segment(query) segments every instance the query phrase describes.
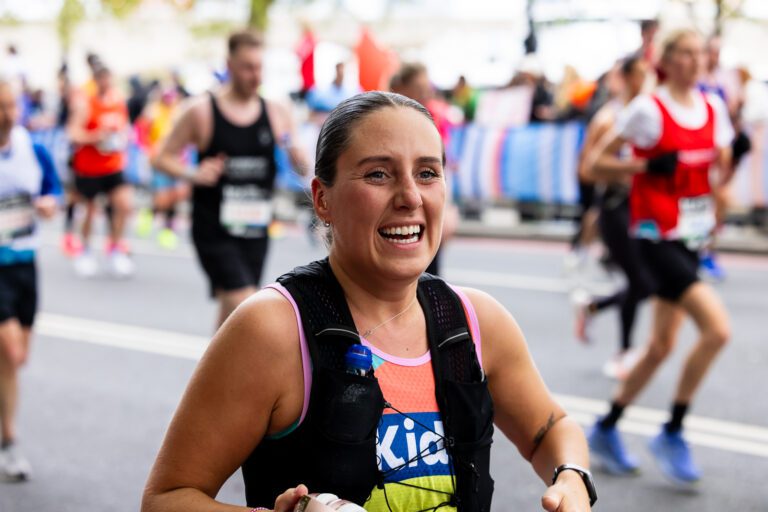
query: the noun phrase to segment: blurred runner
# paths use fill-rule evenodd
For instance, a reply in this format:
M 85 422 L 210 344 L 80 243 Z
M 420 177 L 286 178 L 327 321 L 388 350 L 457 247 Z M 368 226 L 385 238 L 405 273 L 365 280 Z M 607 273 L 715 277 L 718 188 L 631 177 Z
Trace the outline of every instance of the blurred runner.
M 137 220 L 137 234 L 142 237 L 150 237 L 155 221 L 159 218 L 162 224 L 157 236 L 157 242 L 161 247 L 171 250 L 176 248 L 178 244 L 178 238 L 174 224 L 178 204 L 189 197 L 189 188 L 187 183 L 171 177 L 166 173 L 153 169 L 152 178 L 152 207 L 143 209 L 139 212 Z M 170 132 L 177 112 L 179 101 L 177 90 L 173 88 L 166 88 L 161 94 L 159 98 L 148 105 L 142 117 L 147 126 L 147 135 L 148 151 L 151 158 L 157 154 L 160 145 Z
M 593 165 L 607 141 L 615 135 L 614 126 L 620 113 L 642 90 L 648 67 L 644 60 L 636 56 L 632 56 L 619 63 L 618 69 L 622 84 L 621 96 L 613 98 L 597 113 L 588 127 L 580 163 L 580 175 L 597 182 L 600 190 L 598 223 L 601 237 L 609 252 L 610 261 L 618 265 L 628 279 L 626 287 L 613 295 L 597 298 L 586 297 L 577 307 L 576 326 L 576 337 L 583 342 L 588 342 L 588 324 L 597 313 L 612 307 L 618 307 L 620 320 L 620 345 L 617 354 L 603 366 L 603 371 L 608 377 L 623 379 L 636 361 L 638 353 L 632 350 L 632 334 L 637 308 L 640 302 L 649 296 L 652 291 L 652 277 L 648 275 L 639 256 L 637 242 L 629 237 L 629 195 L 631 179 L 623 175 L 617 180 L 615 175 L 603 176 L 595 173 Z M 621 151 L 626 159 L 628 149 L 626 145 Z
M 17 101 L 10 82 L 0 80 L 0 435 L 0 479 L 20 481 L 31 478 L 31 466 L 19 449 L 16 427 L 16 415 L 18 403 L 18 372 L 28 358 L 32 327 L 37 309 L 37 275 L 35 261 L 35 250 L 38 245 L 35 216 L 51 217 L 56 213 L 57 201 L 53 194 L 60 194 L 60 187 L 51 157 L 43 147 L 32 143 L 29 133 L 23 127 L 14 125 L 18 119 Z
M 192 236 L 199 261 L 209 280 L 211 295 L 218 299 L 220 306 L 218 321 L 219 326 L 241 302 L 256 291 L 260 283 L 269 243 L 268 228 L 273 218 L 273 196 L 276 175 L 275 146 L 279 143 L 288 152 L 294 168 L 304 173 L 306 169 L 305 157 L 295 143 L 295 130 L 290 112 L 277 104 L 265 101 L 258 93 L 262 78 L 263 44 L 260 36 L 250 31 L 233 33 L 229 38 L 227 64 L 230 81 L 217 91 L 196 97 L 181 115 L 152 163 L 154 167 L 175 177 L 189 179 L 194 185 L 192 199 Z M 197 147 L 200 164 L 191 167 L 184 159 L 182 154 L 190 144 Z
M 704 95 L 695 87 L 703 65 L 703 41 L 696 31 L 682 30 L 671 34 L 664 44 L 661 62 L 666 79 L 654 94 L 638 96 L 617 119 L 615 135 L 596 162 L 597 171 L 633 177 L 630 199 L 630 223 L 632 236 L 637 239 L 640 255 L 655 283 L 655 301 L 652 333 L 645 351 L 614 395 L 609 413 L 598 420 L 589 433 L 590 447 L 594 457 L 604 469 L 615 474 L 625 475 L 638 473 L 638 460 L 628 453 L 616 427 L 626 407 L 633 402 L 674 348 L 680 328 L 686 317 L 691 317 L 700 336 L 686 358 L 674 396 L 669 419 L 649 444 L 649 448 L 663 474 L 676 484 L 690 486 L 701 479 L 701 470 L 694 461 L 688 444 L 683 436 L 683 422 L 693 398 L 717 356 L 730 339 L 730 322 L 726 309 L 712 288 L 698 279 L 698 251 L 706 242 L 715 226 L 709 171 L 716 163 L 721 170 L 730 170 L 734 132 L 724 103 L 716 95 Z M 632 145 L 634 156 L 630 160 L 616 157 L 626 142 Z
M 407 63 L 402 65 L 398 72 L 390 80 L 390 91 L 401 94 L 418 102 L 426 107 L 433 119 L 443 141 L 444 147 L 449 147 L 450 130 L 452 125 L 458 121 L 452 114 L 450 105 L 435 95 L 434 87 L 430 81 L 426 67 L 420 63 Z M 446 195 L 448 202 L 445 212 L 441 246 L 451 238 L 456 231 L 459 219 L 459 213 L 457 208 L 450 200 L 450 196 Z M 426 270 L 428 274 L 439 275 L 440 271 L 441 250 L 439 248 L 434 258 Z M 454 162 L 446 162 L 446 179 L 450 179 L 450 173 L 455 166 Z
M 72 110 L 68 127 L 68 136 L 75 147 L 72 162 L 77 193 L 86 206 L 87 211 L 82 226 L 82 239 L 84 250 L 75 260 L 75 270 L 81 277 L 90 277 L 98 273 L 98 261 L 90 246 L 91 232 L 97 197 L 104 195 L 113 211 L 108 216 L 110 237 L 108 243 L 109 270 L 117 277 L 128 277 L 134 273 L 134 264 L 129 255 L 127 244 L 124 239 L 124 229 L 133 204 L 133 190 L 125 181 L 123 174 L 127 160 L 126 153 L 128 141 L 128 119 L 125 100 L 113 85 L 111 71 L 103 66 L 97 69 L 94 75 L 97 93 L 91 96 L 79 97 Z
M 86 55 L 86 63 L 90 71 L 90 77 L 79 89 L 71 86 L 68 71 L 68 67 L 65 63 L 59 71 L 60 102 L 59 113 L 59 126 L 64 129 L 68 126 L 71 116 L 71 111 L 79 97 L 88 99 L 96 93 L 96 86 L 95 73 L 103 64 L 98 56 L 92 52 Z M 74 170 L 72 168 L 73 153 L 69 154 L 64 184 L 66 199 L 66 204 L 64 224 L 64 231 L 61 242 L 61 248 L 65 255 L 74 258 L 79 257 L 83 250 L 82 240 L 75 231 L 75 217 L 77 205 L 80 198 L 75 188 Z M 70 151 L 75 150 L 71 146 Z
M 706 41 L 706 69 L 698 85 L 699 89 L 703 92 L 719 96 L 725 103 L 732 121 L 736 125 L 738 121 L 742 100 L 741 86 L 735 70 L 725 69 L 720 64 L 721 38 L 714 34 Z M 726 276 L 725 271 L 717 260 L 715 247 L 716 243 L 714 235 L 709 245 L 702 251 L 700 261 L 700 269 L 703 274 L 713 280 L 718 281 L 723 280 Z M 715 203 L 715 211 L 718 229 L 724 224 L 729 200 L 729 191 L 727 186 L 717 186 L 716 181 L 713 190 L 713 196 Z

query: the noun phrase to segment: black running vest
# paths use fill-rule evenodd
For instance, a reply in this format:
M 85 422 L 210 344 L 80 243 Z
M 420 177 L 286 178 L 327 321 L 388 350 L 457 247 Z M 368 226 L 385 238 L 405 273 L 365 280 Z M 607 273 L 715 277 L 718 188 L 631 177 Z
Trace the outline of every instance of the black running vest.
M 248 126 L 236 126 L 225 118 L 219 108 L 212 93 L 211 102 L 213 117 L 213 130 L 209 146 L 199 154 L 199 160 L 221 154 L 227 157 L 224 173 L 218 184 L 212 187 L 195 186 L 193 190 L 192 203 L 193 207 L 192 222 L 192 230 L 194 238 L 203 239 L 232 235 L 250 238 L 266 236 L 266 226 L 253 226 L 243 227 L 237 232 L 233 232 L 222 225 L 221 211 L 223 201 L 230 199 L 244 200 L 271 201 L 276 179 L 275 144 L 274 135 L 270 125 L 265 101 L 260 98 L 261 114 L 255 122 Z
M 313 492 L 329 492 L 360 504 L 364 503 L 376 486 L 383 487 L 383 476 L 377 467 L 376 432 L 386 402 L 375 376 L 360 376 L 344 372 L 344 356 L 349 345 L 361 342 L 342 290 L 326 259 L 293 270 L 277 280 L 290 292 L 298 306 L 312 364 L 312 386 L 307 414 L 302 423 L 292 433 L 277 439 L 264 439 L 242 465 L 248 507 L 273 507 L 276 496 L 302 482 Z M 494 484 L 489 471 L 493 426 L 493 406 L 486 379 L 479 363 L 461 300 L 443 280 L 424 273 L 419 281 L 417 297 L 426 317 L 428 339 L 435 381 L 436 397 L 445 430 L 445 446 L 450 456 L 455 482 L 455 492 L 447 501 L 461 512 L 490 512 Z

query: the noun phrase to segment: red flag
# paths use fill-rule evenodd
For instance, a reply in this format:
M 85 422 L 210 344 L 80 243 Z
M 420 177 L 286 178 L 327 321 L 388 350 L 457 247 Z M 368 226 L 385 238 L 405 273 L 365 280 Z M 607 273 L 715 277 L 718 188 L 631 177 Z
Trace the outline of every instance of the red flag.
M 377 43 L 367 28 L 362 28 L 361 37 L 356 48 L 356 54 L 358 59 L 359 77 L 359 82 L 361 87 L 364 91 L 388 89 L 386 81 L 387 81 L 397 68 L 397 58 L 394 53 Z
M 302 90 L 305 92 L 315 85 L 314 68 L 314 54 L 316 42 L 313 32 L 308 28 L 305 27 L 303 37 L 296 49 L 296 51 L 301 63 Z

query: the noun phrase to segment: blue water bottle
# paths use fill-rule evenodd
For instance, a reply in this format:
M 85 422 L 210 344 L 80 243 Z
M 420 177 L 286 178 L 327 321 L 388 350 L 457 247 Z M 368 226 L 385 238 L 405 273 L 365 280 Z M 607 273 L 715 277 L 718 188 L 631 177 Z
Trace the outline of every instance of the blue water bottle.
M 365 376 L 369 375 L 372 369 L 372 354 L 369 348 L 360 344 L 353 344 L 348 349 L 345 355 L 346 372 L 356 375 Z

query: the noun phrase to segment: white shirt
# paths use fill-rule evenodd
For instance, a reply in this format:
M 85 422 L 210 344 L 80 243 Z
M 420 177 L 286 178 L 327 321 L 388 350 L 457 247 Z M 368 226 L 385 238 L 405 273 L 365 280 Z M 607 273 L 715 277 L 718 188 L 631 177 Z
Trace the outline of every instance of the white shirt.
M 617 134 L 635 146 L 644 149 L 653 148 L 658 142 L 662 133 L 662 115 L 658 106 L 650 94 L 643 94 L 634 99 L 617 117 L 616 128 Z M 669 112 L 674 121 L 682 127 L 693 130 L 702 128 L 707 123 L 707 110 L 703 95 L 696 91 L 692 93 L 693 101 L 693 106 L 682 105 L 673 99 L 667 87 L 661 86 L 656 90 L 656 95 Z M 715 144 L 717 148 L 729 147 L 735 135 L 725 104 L 719 96 L 708 94 L 706 99 L 713 108 L 714 116 Z

